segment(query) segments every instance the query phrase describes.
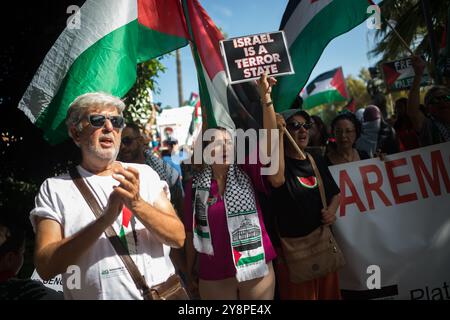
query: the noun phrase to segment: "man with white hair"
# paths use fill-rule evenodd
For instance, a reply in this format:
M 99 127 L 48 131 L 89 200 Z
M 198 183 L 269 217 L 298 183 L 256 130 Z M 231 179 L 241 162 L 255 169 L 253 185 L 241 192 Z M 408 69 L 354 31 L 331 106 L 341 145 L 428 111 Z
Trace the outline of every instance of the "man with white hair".
M 118 98 L 104 93 L 88 93 L 78 97 L 71 105 L 67 113 L 66 123 L 69 134 L 81 151 L 82 159 L 80 164 L 75 168 L 78 176 L 85 184 L 99 204 L 103 211 L 100 217 L 96 217 L 72 178 L 67 174 L 45 180 L 35 200 L 36 205 L 29 216 L 36 233 L 35 264 L 39 274 L 45 281 L 61 273 L 65 299 L 143 299 L 143 292 L 135 282 L 118 254 L 105 233 L 109 225 L 113 227 L 127 252 L 145 280 L 149 287 L 164 283 L 176 273 L 169 257 L 170 247 L 183 247 L 185 236 L 183 224 L 178 218 L 168 198 L 169 194 L 167 184 L 159 179 L 158 174 L 146 165 L 117 162 L 124 120 L 122 112 L 126 105 Z

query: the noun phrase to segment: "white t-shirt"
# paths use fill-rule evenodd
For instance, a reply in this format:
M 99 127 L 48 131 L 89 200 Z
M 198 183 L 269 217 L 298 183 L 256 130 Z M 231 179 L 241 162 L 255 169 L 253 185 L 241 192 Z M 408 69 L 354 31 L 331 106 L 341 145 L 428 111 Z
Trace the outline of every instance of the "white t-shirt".
M 81 284 L 80 289 L 69 289 L 66 281 L 69 277 L 69 284 L 74 284 L 73 277 L 74 273 L 62 273 L 62 280 L 65 299 L 143 299 L 141 294 L 104 232 L 99 239 L 81 256 L 77 264 L 81 272 Z M 36 216 L 47 218 L 57 221 L 63 228 L 65 238 L 73 235 L 96 219 L 68 173 L 44 181 L 35 200 L 35 207 L 29 215 L 34 229 Z M 169 256 L 171 247 L 161 244 L 145 226 L 133 215 L 128 225 L 126 237 L 130 254 L 150 287 L 163 282 L 176 272 Z M 135 168 L 139 171 L 140 179 L 140 195 L 146 202 L 153 204 L 163 190 L 170 196 L 167 185 L 148 165 L 123 163 L 124 166 L 130 166 Z M 110 176 L 97 176 L 78 166 L 77 168 L 80 174 L 96 196 L 102 207 L 106 206 L 108 198 L 113 189 L 119 183 Z M 122 222 L 122 212 L 113 226 L 119 235 Z

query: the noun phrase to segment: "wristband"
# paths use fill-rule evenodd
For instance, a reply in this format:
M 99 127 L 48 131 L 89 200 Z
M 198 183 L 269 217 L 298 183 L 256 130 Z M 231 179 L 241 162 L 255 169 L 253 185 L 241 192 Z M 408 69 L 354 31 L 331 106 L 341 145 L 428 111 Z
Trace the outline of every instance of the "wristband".
M 273 101 L 271 101 L 265 102 L 261 101 L 266 107 L 270 107 L 268 106 L 273 105 Z

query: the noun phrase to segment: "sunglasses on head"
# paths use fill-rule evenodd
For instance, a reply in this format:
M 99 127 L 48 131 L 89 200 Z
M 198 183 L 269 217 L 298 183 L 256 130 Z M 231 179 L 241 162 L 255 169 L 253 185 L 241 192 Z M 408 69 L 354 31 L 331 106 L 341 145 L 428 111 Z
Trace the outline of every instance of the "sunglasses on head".
M 301 128 L 305 128 L 303 129 L 308 130 L 312 127 L 312 123 L 310 122 L 303 123 L 296 121 L 291 122 L 287 123 L 287 127 L 288 127 L 294 130 L 295 131 L 299 130 Z
M 132 144 L 133 141 L 139 137 L 130 137 L 126 136 L 128 137 L 124 137 L 121 139 L 121 143 L 127 146 L 131 144 Z
M 119 129 L 124 127 L 124 119 L 123 117 L 118 115 L 114 116 L 110 116 L 99 114 L 92 114 L 88 116 L 88 120 L 92 127 L 100 128 L 105 125 L 106 119 L 110 120 L 113 127 Z

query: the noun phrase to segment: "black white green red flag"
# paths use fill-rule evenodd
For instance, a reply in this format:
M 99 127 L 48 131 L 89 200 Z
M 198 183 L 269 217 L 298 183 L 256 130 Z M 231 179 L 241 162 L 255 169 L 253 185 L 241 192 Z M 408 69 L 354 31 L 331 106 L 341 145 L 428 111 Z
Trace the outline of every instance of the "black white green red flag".
M 273 94 L 274 104 L 278 112 L 290 108 L 295 99 L 306 83 L 313 69 L 325 48 L 332 39 L 349 31 L 364 21 L 371 14 L 368 14 L 368 7 L 374 3 L 369 0 L 291 0 L 288 3 L 281 22 L 280 30 L 284 30 L 294 68 L 295 74 L 281 77 L 278 80 L 278 84 L 274 87 Z
M 250 127 L 257 128 L 261 126 L 262 120 L 261 107 L 259 101 L 259 96 L 254 82 L 231 85 L 230 81 L 227 77 L 220 49 L 220 40 L 224 39 L 222 34 L 197 0 L 183 0 L 182 2 L 188 31 L 190 36 L 192 52 L 196 66 L 198 79 L 200 98 L 203 110 L 206 114 L 207 128 L 221 127 L 230 129 L 241 128 L 245 129 Z
M 80 9 L 81 18 L 79 28 L 66 27 L 46 56 L 19 103 L 19 107 L 33 123 L 44 131 L 44 136 L 52 145 L 61 142 L 67 138 L 67 131 L 64 122 L 69 105 L 78 96 L 88 92 L 101 91 L 123 97 L 135 83 L 137 63 L 146 61 L 187 45 L 187 36 L 184 19 L 179 0 L 87 0 Z
M 303 98 L 303 109 L 307 110 L 323 104 L 340 102 L 348 100 L 349 98 L 343 73 L 342 68 L 340 67 L 321 74 L 308 84 L 301 93 L 301 97 Z

